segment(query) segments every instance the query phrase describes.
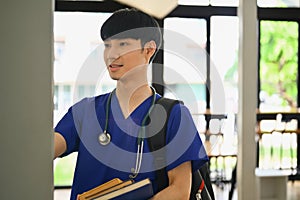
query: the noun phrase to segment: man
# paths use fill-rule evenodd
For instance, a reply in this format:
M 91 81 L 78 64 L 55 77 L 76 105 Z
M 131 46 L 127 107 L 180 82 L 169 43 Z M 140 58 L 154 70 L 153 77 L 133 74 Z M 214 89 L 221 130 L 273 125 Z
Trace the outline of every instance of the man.
M 92 98 L 86 98 L 71 107 L 55 128 L 55 157 L 62 157 L 76 151 L 78 155 L 72 188 L 71 200 L 75 200 L 77 195 L 93 188 L 116 177 L 125 180 L 131 178 L 137 181 L 148 178 L 152 181 L 154 192 L 153 200 L 160 199 L 189 199 L 190 194 L 192 171 L 198 168 L 208 160 L 190 113 L 184 105 L 175 105 L 171 112 L 167 128 L 167 134 L 166 157 L 167 163 L 165 175 L 169 184 L 165 189 L 158 191 L 157 183 L 160 178 L 155 176 L 155 169 L 147 141 L 145 138 L 147 134 L 143 131 L 155 102 L 160 97 L 148 83 L 147 76 L 147 68 L 160 46 L 162 39 L 160 29 L 156 21 L 148 15 L 135 9 L 122 9 L 114 13 L 103 25 L 101 29 L 101 37 L 104 42 L 104 60 L 111 78 L 117 82 L 116 89 L 110 93 L 105 94 Z

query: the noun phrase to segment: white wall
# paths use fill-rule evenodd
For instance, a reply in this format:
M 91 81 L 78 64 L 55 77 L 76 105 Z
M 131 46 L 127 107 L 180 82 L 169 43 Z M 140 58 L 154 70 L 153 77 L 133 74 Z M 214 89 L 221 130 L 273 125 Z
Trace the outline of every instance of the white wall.
M 0 65 L 1 69 L 0 78 L 0 88 L 1 94 L 0 99 L 0 125 L 1 129 L 0 150 L 0 168 L 1 188 L 0 186 L 1 199 L 19 199 L 28 200 L 39 199 L 48 200 L 53 199 L 52 148 L 52 112 L 53 108 L 52 91 L 52 26 L 53 8 L 54 4 L 52 0 L 12 0 L 10 1 L 2 1 L 0 8 Z

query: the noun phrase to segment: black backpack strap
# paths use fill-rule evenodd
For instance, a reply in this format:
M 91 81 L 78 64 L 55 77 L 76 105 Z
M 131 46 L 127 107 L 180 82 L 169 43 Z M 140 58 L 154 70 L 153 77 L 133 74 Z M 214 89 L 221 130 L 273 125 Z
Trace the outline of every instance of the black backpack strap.
M 148 137 L 147 140 L 151 152 L 153 152 L 163 148 L 166 144 L 166 136 L 167 124 L 172 109 L 175 104 L 182 103 L 181 101 L 167 98 L 163 97 L 160 97 L 156 102 L 156 104 L 162 105 L 166 112 L 166 119 L 160 119 L 160 115 L 158 115 L 155 111 L 150 114 L 150 120 L 151 118 L 154 124 L 153 127 L 160 122 L 164 122 L 163 127 L 160 131 L 151 137 Z M 166 169 L 165 170 L 166 162 L 165 153 L 162 153 L 162 154 L 154 156 L 154 164 L 157 170 L 156 171 L 156 175 L 158 182 L 158 191 L 160 191 L 166 187 L 168 186 L 168 180 L 163 177 L 165 177 Z M 151 131 L 150 129 L 150 133 L 151 135 Z M 160 167 L 163 166 L 165 167 Z
M 166 115 L 162 115 L 159 111 L 153 110 L 150 115 L 151 122 L 151 126 L 147 128 L 147 133 L 149 134 L 147 140 L 149 147 L 151 152 L 153 152 L 154 158 L 154 164 L 156 168 L 156 174 L 158 187 L 158 191 L 162 190 L 168 186 L 168 179 L 166 175 L 166 153 L 163 148 L 166 144 L 166 133 L 169 117 L 173 106 L 179 103 L 183 104 L 184 103 L 181 101 L 162 97 L 155 102 L 160 105 L 165 109 Z M 204 181 L 204 186 L 203 190 L 201 194 L 202 199 L 207 200 L 214 200 L 214 193 L 212 188 L 209 173 L 208 162 L 199 169 L 193 172 L 192 179 L 192 184 L 190 200 L 196 200 L 196 195 L 198 192 L 200 184 Z M 159 132 L 150 137 L 149 135 L 153 134 L 153 132 L 157 132 L 155 127 L 163 127 Z M 155 154 L 157 150 L 163 151 L 158 154 Z
M 205 187 L 206 191 L 203 192 L 203 196 L 205 195 L 208 197 L 206 198 L 202 198 L 204 199 L 208 199 L 215 200 L 214 192 L 213 189 L 210 177 L 210 173 L 209 164 L 208 162 L 204 164 L 199 170 L 200 174 L 203 179 L 205 183 Z

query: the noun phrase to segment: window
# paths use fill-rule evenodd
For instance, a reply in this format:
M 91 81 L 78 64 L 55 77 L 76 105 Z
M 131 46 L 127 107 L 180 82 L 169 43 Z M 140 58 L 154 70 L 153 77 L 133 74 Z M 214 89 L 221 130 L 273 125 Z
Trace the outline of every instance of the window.
M 211 119 L 209 123 L 209 131 L 208 138 L 212 146 L 210 154 L 217 156 L 211 158 L 211 168 L 212 172 L 211 176 L 213 180 L 223 179 L 226 180 L 230 180 L 232 170 L 236 164 L 237 142 L 236 117 L 238 109 L 238 74 L 237 70 L 238 60 L 238 18 L 234 16 L 213 16 L 209 19 L 211 23 L 210 28 L 210 75 L 211 86 L 210 91 L 211 101 L 210 109 L 212 113 L 225 114 L 226 118 L 220 119 Z
M 178 0 L 178 4 L 183 5 L 209 5 L 209 0 Z
M 299 56 L 298 55 L 299 26 L 297 22 L 287 21 L 270 21 L 262 20 L 260 23 L 260 52 L 259 73 L 260 79 L 259 102 L 259 110 L 263 115 L 268 113 L 281 112 L 287 115 L 297 113 L 298 101 L 297 103 L 298 91 L 297 84 Z M 264 119 L 259 122 L 259 131 L 260 135 L 259 146 L 259 160 L 258 164 L 260 168 L 271 169 L 290 169 L 295 170 L 297 166 L 297 137 L 298 121 L 291 116 L 283 118 L 282 114 L 277 114 L 275 119 Z
M 61 84 L 56 83 L 54 86 L 54 124 L 56 124 L 61 117 L 62 117 L 65 112 L 71 105 L 72 101 L 71 102 L 72 96 L 72 92 L 71 85 L 67 84 L 69 83 Z
M 298 65 L 298 24 L 295 22 L 271 21 L 261 21 L 260 24 L 261 33 L 260 40 L 260 68 L 261 86 L 259 95 L 260 101 L 259 108 L 261 112 L 280 112 L 284 111 L 288 112 L 297 110 L 297 99 L 298 91 L 296 81 L 297 83 Z
M 207 5 L 218 6 L 238 6 L 238 0 L 180 0 L 177 2 L 181 5 L 192 5 L 203 6 Z
M 59 93 L 59 91 L 58 93 L 59 88 L 56 84 L 54 87 L 54 93 L 53 97 L 54 105 L 54 110 L 58 110 L 58 103 L 59 95 L 58 97 Z
M 165 92 L 165 96 L 174 97 L 183 100 L 188 107 L 195 113 L 205 112 L 206 106 L 206 87 L 205 83 L 206 79 L 206 64 L 207 54 L 205 49 L 206 47 L 206 21 L 202 19 L 170 18 L 166 18 L 164 22 L 165 26 L 164 35 L 165 44 L 164 42 L 164 80 L 166 84 Z
M 61 60 L 64 53 L 64 51 L 65 43 L 64 38 L 57 37 L 55 38 L 54 47 L 54 54 L 55 62 L 59 62 Z
M 56 61 L 54 65 L 54 126 L 63 116 L 69 107 L 84 97 L 93 96 L 99 93 L 108 92 L 114 87 L 114 84 L 106 73 L 102 58 L 101 50 L 102 46 L 99 31 L 101 25 L 110 14 L 108 13 L 84 13 L 78 12 L 74 13 L 66 12 L 55 12 L 54 17 L 54 37 L 56 38 L 54 46 L 55 46 L 55 57 Z M 69 156 L 63 158 L 59 158 L 54 161 L 54 182 L 55 186 L 69 186 L 72 184 L 73 176 L 76 160 L 76 153 L 74 153 Z M 91 65 L 91 68 L 86 67 Z
M 300 5 L 300 1 L 298 0 L 258 0 L 257 2 L 258 6 L 263 7 L 299 7 Z
M 237 0 L 210 0 L 211 4 L 211 5 L 216 6 L 238 6 L 239 1 Z
M 82 99 L 82 98 L 95 96 L 95 85 L 78 85 L 76 89 L 77 89 L 77 99 Z
M 237 113 L 238 107 L 238 90 L 237 86 L 238 80 L 238 31 L 238 17 L 216 16 L 211 16 L 211 69 L 216 69 L 217 73 L 216 76 L 212 75 L 211 78 L 212 85 L 219 82 L 220 83 L 211 89 L 212 96 L 221 92 L 225 95 L 225 105 L 226 113 Z M 210 100 L 214 102 L 214 99 Z M 217 80 L 220 79 L 220 81 Z

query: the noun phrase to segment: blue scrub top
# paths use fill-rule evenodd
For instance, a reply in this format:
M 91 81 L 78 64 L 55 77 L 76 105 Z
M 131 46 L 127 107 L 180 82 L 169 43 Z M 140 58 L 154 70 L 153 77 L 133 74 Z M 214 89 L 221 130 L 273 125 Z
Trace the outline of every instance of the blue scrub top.
M 125 118 L 123 114 L 117 98 L 115 94 L 112 95 L 111 101 L 109 109 L 108 126 L 107 132 L 111 135 L 111 141 L 108 145 L 104 146 L 99 143 L 98 137 L 104 130 L 106 118 L 106 109 L 109 93 L 95 97 L 86 98 L 72 106 L 60 121 L 55 128 L 55 132 L 59 133 L 65 138 L 67 145 L 67 151 L 60 157 L 63 157 L 73 152 L 78 152 L 78 154 L 71 195 L 71 200 L 76 200 L 77 195 L 82 193 L 114 178 L 119 178 L 122 180 L 128 180 L 131 174 L 131 169 L 135 167 L 137 147 L 137 137 L 139 133 L 142 122 L 153 102 L 153 97 L 150 97 L 143 102 L 131 113 L 129 117 Z M 184 105 L 178 104 L 173 107 L 171 112 L 167 127 L 167 133 L 166 137 L 167 143 L 165 152 L 167 162 L 166 171 L 170 170 L 187 161 L 192 161 L 192 169 L 196 170 L 208 160 L 205 150 L 189 111 Z M 155 167 L 153 163 L 153 153 L 149 152 L 149 149 L 146 138 L 144 141 L 143 156 L 140 172 L 134 180 L 137 181 L 148 178 L 152 181 L 154 192 L 157 193 L 157 181 L 155 175 Z M 156 94 L 156 99 L 160 98 L 160 95 Z

